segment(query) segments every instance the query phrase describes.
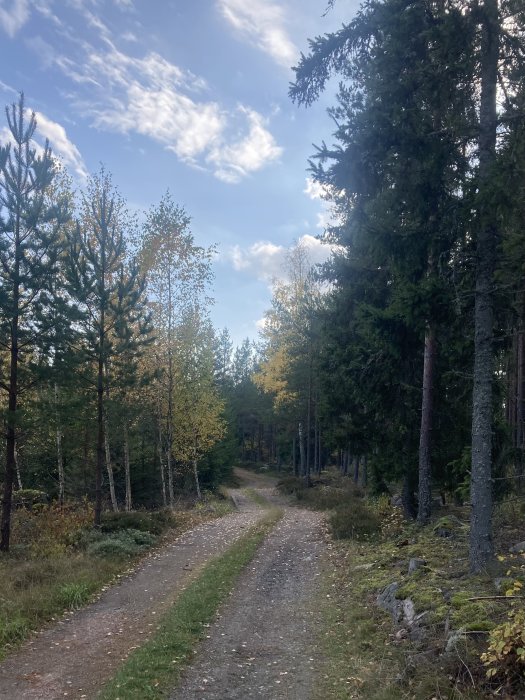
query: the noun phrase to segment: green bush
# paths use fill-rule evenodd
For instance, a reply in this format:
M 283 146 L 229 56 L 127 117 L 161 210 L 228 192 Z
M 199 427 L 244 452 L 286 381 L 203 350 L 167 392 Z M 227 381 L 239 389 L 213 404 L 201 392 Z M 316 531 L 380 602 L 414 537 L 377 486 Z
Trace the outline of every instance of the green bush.
M 9 645 L 19 642 L 27 637 L 30 628 L 27 620 L 19 616 L 15 616 L 8 619 L 0 619 L 0 646 Z
M 362 500 L 353 499 L 338 506 L 332 514 L 329 520 L 333 535 L 336 539 L 368 539 L 373 537 L 379 533 L 381 525 L 380 520 L 375 513 L 368 508 Z
M 83 605 L 89 600 L 90 592 L 88 585 L 82 582 L 64 584 L 59 590 L 57 594 L 58 602 L 67 609 L 72 610 L 80 608 Z
M 172 512 L 168 509 L 164 509 L 157 511 L 150 511 L 112 512 L 104 513 L 102 517 L 101 528 L 102 531 L 108 533 L 131 529 L 161 535 L 167 528 L 175 526 L 175 518 Z
M 130 528 L 125 530 L 95 537 L 87 546 L 87 552 L 94 556 L 123 558 L 133 556 L 152 545 L 156 539 L 153 534 Z
M 18 491 L 14 491 L 12 499 L 14 507 L 23 507 L 31 509 L 38 504 L 47 504 L 49 500 L 47 493 L 43 491 L 35 489 L 19 489 Z
M 303 480 L 297 477 L 293 476 L 287 476 L 278 481 L 277 488 L 284 493 L 288 495 L 295 495 L 300 491 L 304 489 L 304 484 Z

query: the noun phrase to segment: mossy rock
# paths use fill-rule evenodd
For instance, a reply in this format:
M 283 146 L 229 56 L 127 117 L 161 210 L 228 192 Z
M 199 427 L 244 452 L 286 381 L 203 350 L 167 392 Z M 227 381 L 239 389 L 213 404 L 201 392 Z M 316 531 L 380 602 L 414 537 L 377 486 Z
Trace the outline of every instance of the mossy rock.
M 396 593 L 396 598 L 401 599 L 410 598 L 413 602 L 417 613 L 434 610 L 443 605 L 443 596 L 440 590 L 430 585 L 425 586 L 423 581 L 414 579 L 403 584 Z

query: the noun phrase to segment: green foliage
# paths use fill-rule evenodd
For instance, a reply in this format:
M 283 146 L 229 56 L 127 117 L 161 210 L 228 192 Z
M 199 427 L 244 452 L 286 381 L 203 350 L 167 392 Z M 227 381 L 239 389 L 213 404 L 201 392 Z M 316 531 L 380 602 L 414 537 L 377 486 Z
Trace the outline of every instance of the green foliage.
M 91 591 L 87 583 L 83 582 L 72 582 L 63 585 L 58 590 L 57 597 L 63 607 L 69 610 L 74 610 L 83 606 L 89 599 Z
M 151 533 L 155 535 L 161 535 L 168 527 L 175 527 L 177 523 L 177 516 L 171 509 L 162 509 L 154 511 L 107 512 L 103 514 L 101 524 L 101 531 L 107 533 L 112 533 L 129 529 Z
M 337 539 L 345 539 L 368 540 L 378 536 L 381 529 L 381 522 L 377 516 L 364 502 L 357 500 L 341 505 L 339 505 L 331 515 L 329 521 L 333 536 Z
M 521 603 L 517 604 L 515 600 L 509 598 L 510 608 L 504 622 L 492 629 L 489 635 L 487 651 L 481 655 L 481 659 L 486 668 L 487 678 L 502 681 L 510 688 L 523 683 L 525 675 L 525 609 Z M 522 598 L 523 584 L 516 579 L 506 591 L 507 596 L 518 596 Z
M 92 541 L 87 544 L 87 553 L 93 556 L 97 556 L 115 558 L 125 558 L 134 556 L 151 546 L 156 540 L 155 536 L 150 533 L 129 528 L 131 529 L 119 529 L 118 531 L 105 535 L 101 533 L 93 532 L 91 537 Z
M 30 509 L 37 504 L 45 504 L 48 502 L 49 498 L 46 492 L 36 489 L 19 489 L 13 493 L 13 505 L 17 507 L 25 507 Z

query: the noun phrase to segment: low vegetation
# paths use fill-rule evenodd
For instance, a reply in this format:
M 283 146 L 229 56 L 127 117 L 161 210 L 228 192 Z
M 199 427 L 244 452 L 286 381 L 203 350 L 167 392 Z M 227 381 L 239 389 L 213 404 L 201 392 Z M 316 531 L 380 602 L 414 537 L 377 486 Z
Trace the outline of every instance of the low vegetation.
M 93 513 L 92 506 L 86 502 L 61 508 L 54 504 L 32 503 L 31 508 L 21 507 L 14 512 L 13 542 L 11 552 L 0 559 L 0 579 L 3 585 L 0 600 L 0 658 L 45 623 L 85 604 L 103 588 L 136 562 L 138 557 L 158 542 L 166 532 L 181 532 L 205 520 L 223 515 L 232 508 L 227 500 L 208 496 L 198 507 L 187 510 L 140 511 L 104 514 L 100 530 L 92 527 Z
M 508 553 L 509 544 L 516 541 L 516 529 L 523 515 L 516 512 L 515 501 L 499 503 L 496 515 L 498 522 L 497 563 L 482 575 L 470 576 L 468 562 L 468 514 L 465 507 L 441 507 L 430 524 L 422 528 L 404 519 L 400 510 L 392 505 L 386 496 L 369 500 L 344 477 L 328 473 L 306 490 L 302 481 L 286 477 L 279 485 L 283 491 L 294 494 L 299 505 L 328 511 L 334 541 L 329 551 L 331 561 L 322 600 L 325 622 L 323 642 L 326 663 L 320 678 L 319 697 L 383 700 L 434 698 L 472 700 L 487 697 L 513 697 L 523 687 L 525 652 L 525 630 L 521 592 L 525 576 L 525 555 Z M 394 596 L 400 601 L 409 599 L 413 602 L 415 614 L 421 617 L 416 630 L 404 621 L 395 624 L 391 614 L 377 607 L 377 595 L 394 582 L 399 584 Z M 409 574 L 410 560 L 418 560 L 419 567 Z

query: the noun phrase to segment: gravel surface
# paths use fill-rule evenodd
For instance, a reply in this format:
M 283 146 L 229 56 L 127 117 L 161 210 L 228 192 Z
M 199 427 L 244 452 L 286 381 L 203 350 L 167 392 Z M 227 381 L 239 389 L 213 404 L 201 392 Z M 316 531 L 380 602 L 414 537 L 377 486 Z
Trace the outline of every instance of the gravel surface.
M 94 698 L 101 685 L 111 677 L 122 660 L 154 631 L 162 613 L 209 559 L 225 551 L 231 544 L 264 515 L 264 511 L 239 491 L 235 499 L 240 511 L 196 527 L 150 555 L 133 573 L 122 578 L 119 583 L 108 588 L 96 602 L 68 616 L 29 640 L 24 646 L 0 665 L 0 696 L 1 700 L 36 699 L 54 700 L 60 698 Z M 251 487 L 268 484 L 260 479 L 251 480 L 246 484 Z
M 254 698 L 262 700 L 306 700 L 310 699 L 315 667 L 319 661 L 316 634 L 319 622 L 316 601 L 324 559 L 325 548 L 321 516 L 316 513 L 286 507 L 284 517 L 261 546 L 256 557 L 241 577 L 228 603 L 221 609 L 218 621 L 210 628 L 209 635 L 198 650 L 195 661 L 171 696 L 171 700 L 228 700 Z M 267 491 L 266 496 L 273 500 L 272 493 Z
M 271 479 L 238 470 L 244 486 L 253 489 L 273 503 L 284 507 L 285 515 L 259 549 L 256 557 L 241 576 L 229 601 L 221 609 L 217 622 L 210 626 L 209 638 L 202 643 L 172 700 L 199 698 L 214 700 L 257 698 L 268 700 L 309 700 L 314 668 L 318 659 L 315 630 L 318 623 L 315 599 L 323 564 L 324 540 L 321 518 L 318 514 L 288 507 L 285 499 L 276 492 Z M 0 700 L 57 700 L 61 698 L 94 699 L 104 683 L 113 676 L 120 663 L 155 630 L 163 612 L 173 603 L 177 595 L 212 557 L 222 553 L 249 528 L 265 515 L 265 511 L 239 489 L 231 493 L 239 511 L 196 527 L 154 552 L 134 571 L 106 590 L 97 601 L 42 631 L 0 665 Z

